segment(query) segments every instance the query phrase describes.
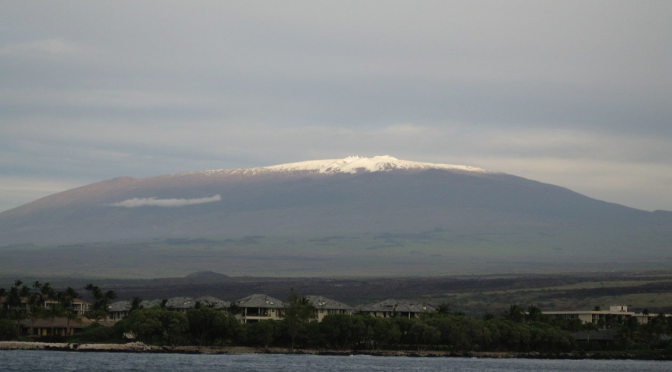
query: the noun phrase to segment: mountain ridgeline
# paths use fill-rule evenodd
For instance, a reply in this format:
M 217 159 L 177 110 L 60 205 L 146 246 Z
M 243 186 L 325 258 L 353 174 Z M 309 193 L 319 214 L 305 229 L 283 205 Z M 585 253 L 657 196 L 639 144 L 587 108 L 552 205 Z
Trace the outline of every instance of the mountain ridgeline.
M 351 158 L 297 163 L 262 168 L 206 171 L 137 179 L 117 178 L 55 194 L 0 214 L 0 245 L 28 244 L 51 245 L 115 242 L 165 241 L 174 240 L 213 242 L 257 236 L 316 241 L 329 237 L 381 236 L 398 237 L 390 246 L 410 248 L 407 253 L 460 254 L 487 260 L 513 255 L 543 261 L 557 259 L 558 251 L 565 251 L 564 260 L 571 262 L 571 252 L 599 261 L 600 256 L 611 262 L 649 261 L 669 264 L 672 253 L 668 254 L 672 238 L 672 214 L 667 212 L 647 212 L 589 198 L 564 188 L 478 168 L 407 162 L 388 157 Z M 399 242 L 403 235 L 429 233 L 433 242 Z M 332 238 L 331 254 L 338 255 L 341 248 Z M 285 252 L 290 255 L 295 247 L 288 243 Z M 273 245 L 284 244 L 275 239 Z

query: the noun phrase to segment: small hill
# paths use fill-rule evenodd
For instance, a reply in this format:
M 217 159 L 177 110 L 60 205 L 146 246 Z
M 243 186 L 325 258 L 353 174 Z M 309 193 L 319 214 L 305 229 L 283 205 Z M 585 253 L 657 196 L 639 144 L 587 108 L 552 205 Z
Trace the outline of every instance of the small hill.
M 210 271 L 201 271 L 199 272 L 195 272 L 186 276 L 185 275 L 185 279 L 221 279 L 230 278 L 227 275 Z

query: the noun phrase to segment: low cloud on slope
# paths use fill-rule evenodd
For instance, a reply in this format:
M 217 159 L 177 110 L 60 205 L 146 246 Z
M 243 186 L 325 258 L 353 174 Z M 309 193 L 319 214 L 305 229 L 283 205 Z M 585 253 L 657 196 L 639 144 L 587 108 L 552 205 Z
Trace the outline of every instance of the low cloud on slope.
M 117 207 L 122 207 L 131 208 L 148 206 L 163 207 L 177 207 L 221 201 L 221 195 L 215 195 L 211 197 L 188 199 L 158 199 L 153 197 L 151 198 L 137 198 L 129 199 L 116 203 L 108 204 L 108 206 Z

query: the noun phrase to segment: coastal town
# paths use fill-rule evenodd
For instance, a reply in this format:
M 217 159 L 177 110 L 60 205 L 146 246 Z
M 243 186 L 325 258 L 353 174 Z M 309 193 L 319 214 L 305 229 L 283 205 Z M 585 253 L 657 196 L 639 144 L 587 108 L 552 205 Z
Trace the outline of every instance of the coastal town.
M 611 306 L 604 310 L 597 306 L 591 310 L 547 311 L 534 306 L 523 307 L 514 305 L 500 314 L 487 314 L 481 319 L 471 318 L 445 304 L 429 304 L 417 301 L 388 299 L 384 301 L 353 306 L 319 295 L 300 295 L 292 291 L 288 299 L 279 299 L 263 294 L 254 294 L 229 302 L 210 296 L 144 300 L 138 297 L 117 301 L 113 291 L 104 291 L 91 284 L 86 288 L 94 300 L 89 302 L 82 300 L 72 288 L 59 291 L 37 281 L 31 288 L 18 281 L 9 291 L 0 289 L 0 341 L 122 343 L 143 342 L 149 345 L 252 346 L 260 347 L 287 346 L 294 348 L 370 349 L 407 348 L 422 350 L 483 351 L 569 351 L 578 349 L 617 349 L 630 346 L 654 348 L 668 347 L 672 333 L 672 315 L 629 311 L 628 306 Z

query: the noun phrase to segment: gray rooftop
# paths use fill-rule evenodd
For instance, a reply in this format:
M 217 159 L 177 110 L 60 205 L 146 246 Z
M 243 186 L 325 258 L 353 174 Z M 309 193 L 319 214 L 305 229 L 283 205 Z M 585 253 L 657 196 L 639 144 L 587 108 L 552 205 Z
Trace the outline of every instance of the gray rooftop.
M 171 309 L 191 309 L 195 307 L 195 300 L 190 297 L 175 297 L 167 299 L 169 300 L 166 303 L 166 308 Z
M 254 294 L 241 299 L 234 302 L 237 306 L 242 307 L 273 308 L 284 308 L 284 303 L 280 300 L 271 297 L 263 294 Z
M 203 297 L 197 298 L 195 301 L 200 303 L 203 306 L 210 306 L 216 309 L 225 309 L 229 307 L 230 303 L 211 296 L 205 296 Z
M 304 297 L 309 300 L 313 305 L 316 309 L 339 310 L 346 310 L 351 311 L 355 310 L 355 309 L 347 305 L 331 299 L 321 296 L 313 296 L 309 295 Z
M 110 304 L 109 311 L 116 312 L 120 312 L 129 311 L 131 307 L 132 300 L 123 300 Z M 162 300 L 152 300 L 148 301 L 143 299 L 140 304 L 141 309 L 147 309 L 161 305 Z
M 120 301 L 110 304 L 109 309 L 109 311 L 114 312 L 120 312 L 129 311 L 131 307 L 131 301 L 129 300 L 122 300 L 124 301 Z
M 192 297 L 174 297 L 167 300 L 166 304 L 166 308 L 173 309 L 190 309 L 195 308 L 196 302 L 200 302 L 202 306 L 211 306 L 216 309 L 224 309 L 229 307 L 230 303 L 211 296 L 205 296 L 194 300 Z M 110 304 L 109 311 L 116 312 L 120 312 L 129 311 L 131 307 L 131 300 L 123 300 Z M 143 300 L 140 305 L 144 309 L 160 306 L 163 301 L 158 299 L 149 301 Z
M 143 300 L 141 303 L 141 307 L 144 309 L 148 309 L 154 307 L 161 306 L 162 300 L 156 299 L 154 300 Z
M 407 312 L 418 313 L 425 312 L 434 311 L 434 308 L 420 303 L 403 300 L 388 299 L 388 300 L 373 304 L 363 305 L 359 307 L 359 311 L 374 312 Z

